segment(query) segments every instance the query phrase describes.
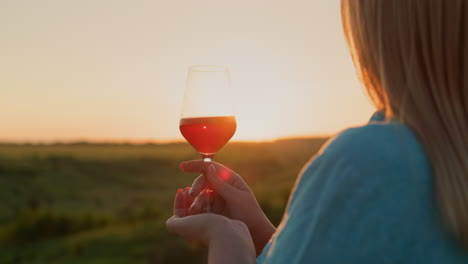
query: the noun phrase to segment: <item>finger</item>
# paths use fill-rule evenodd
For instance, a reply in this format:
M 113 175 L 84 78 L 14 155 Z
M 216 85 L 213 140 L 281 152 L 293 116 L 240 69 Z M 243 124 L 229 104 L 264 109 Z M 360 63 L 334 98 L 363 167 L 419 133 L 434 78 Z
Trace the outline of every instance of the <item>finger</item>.
M 224 199 L 215 192 L 213 194 L 214 196 L 212 210 L 213 213 L 221 214 L 223 211 L 225 207 L 225 203 Z
M 205 213 L 210 212 L 212 212 L 212 206 L 213 204 L 215 191 L 214 191 L 211 189 L 206 189 L 205 192 L 206 196 L 204 200 L 203 201 L 204 206 L 203 209 Z
M 193 197 L 189 195 L 189 193 L 191 189 L 191 187 L 187 187 L 184 189 L 185 199 L 185 207 L 188 211 L 188 209 L 191 205 L 193 203 L 194 199 Z
M 225 171 L 223 167 L 218 173 L 213 163 L 208 166 L 207 173 L 208 181 L 210 182 L 214 190 L 218 193 L 224 198 L 235 198 L 238 194 L 239 190 L 237 189 L 227 182 L 232 176 L 228 175 L 230 174 L 230 169 L 229 171 Z
M 186 215 L 186 214 L 185 196 L 182 189 L 178 189 L 175 197 L 174 204 L 173 214 L 176 216 L 182 217 Z
M 199 200 L 200 195 L 196 197 L 194 201 L 190 206 L 187 211 L 188 213 L 188 215 L 193 215 L 202 213 L 202 204 L 200 198 Z
M 194 181 L 192 185 L 192 187 L 190 191 L 189 190 L 189 195 L 193 197 L 194 197 L 198 196 L 201 191 L 203 190 L 205 183 L 205 178 L 207 178 L 203 175 L 199 175 Z
M 206 171 L 206 169 L 207 163 L 202 160 L 190 160 L 192 161 L 188 161 L 180 163 L 180 169 L 186 172 L 193 172 L 202 173 Z
M 205 174 L 207 170 L 207 166 L 211 164 L 214 165 L 215 169 L 218 170 L 218 174 L 221 179 L 239 190 L 248 191 L 249 189 L 248 185 L 245 182 L 240 176 L 230 169 L 226 167 L 221 164 L 214 162 L 205 162 L 201 160 L 194 160 L 181 163 L 180 166 L 184 171 L 189 172 L 200 172 Z M 201 190 L 198 187 L 193 190 L 198 192 L 194 196 Z M 201 180 L 205 177 L 199 176 L 200 180 Z M 209 180 L 207 184 L 211 185 Z
M 207 198 L 208 198 L 205 190 L 203 190 L 195 199 L 194 201 L 188 210 L 189 215 L 199 214 L 204 213 L 204 209 Z
M 185 172 L 192 172 L 205 173 L 207 170 L 208 165 L 213 164 L 217 168 L 224 168 L 228 170 L 230 169 L 220 163 L 214 162 L 206 162 L 202 160 L 190 160 L 192 161 L 188 161 L 180 163 L 180 168 Z

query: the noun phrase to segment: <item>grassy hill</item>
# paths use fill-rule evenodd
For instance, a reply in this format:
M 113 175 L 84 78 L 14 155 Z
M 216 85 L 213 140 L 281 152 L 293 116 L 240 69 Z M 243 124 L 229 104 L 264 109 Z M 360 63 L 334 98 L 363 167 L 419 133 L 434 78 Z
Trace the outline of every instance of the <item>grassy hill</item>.
M 197 175 L 182 173 L 177 166 L 182 161 L 200 158 L 187 143 L 134 145 L 128 144 L 80 144 L 28 145 L 0 144 L 0 263 L 183 263 L 206 263 L 206 250 L 194 248 L 167 232 L 164 223 L 171 214 L 173 197 L 176 189 L 190 185 Z M 227 165 L 244 177 L 253 190 L 266 213 L 275 224 L 279 223 L 290 191 L 301 168 L 326 140 L 324 138 L 311 139 L 291 139 L 265 143 L 230 143 L 216 156 L 216 160 Z

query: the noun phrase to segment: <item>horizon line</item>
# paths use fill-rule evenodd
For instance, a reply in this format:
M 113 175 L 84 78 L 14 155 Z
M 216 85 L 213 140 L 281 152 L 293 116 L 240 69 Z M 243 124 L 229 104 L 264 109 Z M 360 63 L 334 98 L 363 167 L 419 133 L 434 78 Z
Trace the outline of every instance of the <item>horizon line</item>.
M 125 145 L 162 145 L 183 143 L 187 143 L 187 141 L 182 139 L 166 140 L 160 140 L 160 141 L 152 139 L 147 140 L 117 139 L 81 139 L 59 140 L 16 140 L 0 139 L 0 145 L 71 145 L 86 144 L 105 145 L 107 144 L 112 145 L 116 145 L 120 144 Z M 243 140 L 243 139 L 228 141 L 234 143 L 264 143 L 280 141 L 284 140 L 317 139 L 322 139 L 332 137 L 328 134 L 318 134 L 316 135 L 297 136 L 285 137 L 280 137 L 272 139 L 258 140 Z

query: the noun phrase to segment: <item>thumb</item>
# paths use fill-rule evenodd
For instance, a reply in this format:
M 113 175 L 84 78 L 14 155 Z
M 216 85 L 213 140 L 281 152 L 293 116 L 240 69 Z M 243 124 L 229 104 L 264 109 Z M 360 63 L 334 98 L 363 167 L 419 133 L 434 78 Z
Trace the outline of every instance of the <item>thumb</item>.
M 176 234 L 178 233 L 178 226 L 180 225 L 179 218 L 178 216 L 174 215 L 166 221 L 166 227 L 169 232 Z
M 214 165 L 210 164 L 207 169 L 207 176 L 208 180 L 211 184 L 214 190 L 219 194 L 225 199 L 236 195 L 239 190 L 235 188 L 235 187 L 228 183 L 229 178 L 232 177 L 230 171 L 226 169 L 220 168 L 218 169 L 221 171 L 217 171 Z
M 182 189 L 178 189 L 175 197 L 174 202 L 173 214 L 176 216 L 182 217 L 186 215 L 186 199 L 185 194 Z
M 191 239 L 194 228 L 196 230 L 197 228 L 193 226 L 191 217 L 180 217 L 176 215 L 174 215 L 166 221 L 166 227 L 169 232 L 188 239 Z
M 209 213 L 201 214 L 183 217 L 173 216 L 167 220 L 166 225 L 167 230 L 171 233 L 175 234 L 182 237 L 190 242 L 194 244 L 203 246 L 207 246 L 210 239 L 210 229 L 218 225 L 221 216 Z

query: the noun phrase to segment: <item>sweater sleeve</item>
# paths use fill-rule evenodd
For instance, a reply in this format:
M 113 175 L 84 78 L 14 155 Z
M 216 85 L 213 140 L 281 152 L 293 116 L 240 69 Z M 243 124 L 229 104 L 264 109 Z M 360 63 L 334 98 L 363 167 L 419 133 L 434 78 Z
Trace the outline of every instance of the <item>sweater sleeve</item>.
M 418 155 L 418 146 L 404 144 L 397 148 L 396 139 L 376 136 L 375 131 L 349 130 L 334 139 L 305 169 L 298 180 L 282 221 L 276 233 L 258 261 L 265 264 L 288 263 L 292 264 L 309 263 L 447 263 L 447 258 L 439 250 L 444 240 L 444 233 L 437 221 L 433 204 L 430 174 L 424 155 Z M 433 252 L 432 247 L 439 247 Z

